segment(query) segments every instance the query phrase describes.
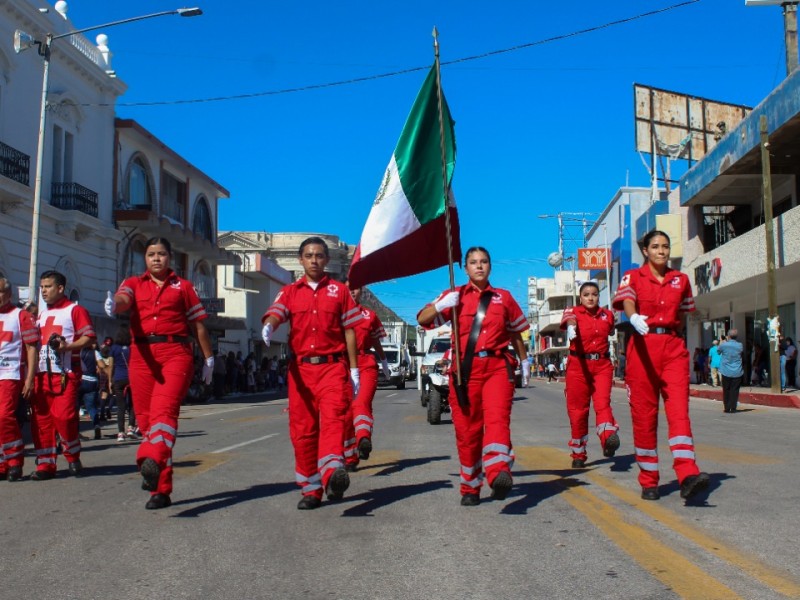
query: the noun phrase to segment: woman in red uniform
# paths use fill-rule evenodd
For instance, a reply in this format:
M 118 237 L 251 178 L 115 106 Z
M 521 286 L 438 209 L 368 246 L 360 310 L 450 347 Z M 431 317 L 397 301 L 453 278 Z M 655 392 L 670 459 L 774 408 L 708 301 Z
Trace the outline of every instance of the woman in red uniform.
M 614 330 L 614 315 L 612 311 L 599 307 L 599 288 L 596 281 L 591 280 L 580 283 L 579 292 L 580 304 L 574 308 L 569 308 L 564 311 L 560 327 L 567 330 L 570 358 L 567 363 L 565 393 L 572 437 L 569 442 L 573 468 L 583 468 L 587 459 L 588 423 L 590 400 L 594 404 L 596 432 L 600 440 L 604 456 L 613 457 L 620 444 L 617 432 L 619 428 L 612 412 L 610 398 L 613 375 L 613 366 L 610 360 L 608 338 Z
M 368 459 L 372 450 L 372 433 L 374 426 L 374 419 L 372 405 L 377 386 L 378 374 L 376 356 L 370 351 L 374 350 L 380 360 L 383 373 L 388 382 L 391 375 L 386 357 L 380 339 L 386 336 L 382 323 L 375 312 L 360 304 L 362 293 L 360 288 L 350 289 L 351 296 L 362 316 L 356 323 L 353 329 L 355 333 L 358 356 L 358 365 L 360 380 L 358 391 L 350 406 L 346 427 L 344 447 L 345 469 L 350 472 L 355 471 L 360 461 Z
M 475 342 L 473 359 L 466 382 L 467 386 L 468 405 L 462 407 L 455 400 L 455 368 L 451 367 L 450 401 L 460 463 L 461 503 L 465 507 L 478 505 L 484 473 L 492 490 L 492 498 L 504 500 L 513 484 L 510 470 L 514 460 L 510 437 L 510 419 L 514 385 L 514 358 L 509 349 L 510 343 L 521 358 L 527 355 L 521 333 L 530 327 L 519 306 L 508 291 L 492 287 L 489 282 L 491 267 L 489 252 L 481 247 L 472 247 L 466 252 L 465 267 L 470 282 L 456 290 L 443 292 L 436 301 L 425 306 L 417 315 L 419 324 L 430 330 L 452 320 L 453 307 L 457 307 L 460 347 L 463 360 L 481 299 L 485 294 L 490 298 Z M 523 377 L 525 384 L 530 375 L 527 361 L 522 361 Z
M 708 487 L 709 475 L 700 471 L 696 463 L 688 408 L 689 390 L 689 354 L 682 337 L 684 313 L 696 310 L 687 275 L 669 268 L 670 240 L 666 233 L 654 229 L 644 236 L 641 246 L 645 261 L 643 267 L 628 271 L 621 281 L 613 302 L 614 309 L 623 309 L 635 331 L 627 342 L 626 383 L 631 409 L 636 461 L 640 468 L 639 482 L 642 487 L 642 499 L 658 500 L 660 496 L 658 488 L 659 478 L 657 448 L 657 427 L 659 395 L 663 398 L 668 427 L 669 443 L 682 498 L 689 498 Z
M 171 245 L 165 238 L 152 238 L 146 242 L 145 259 L 146 273 L 124 280 L 112 299 L 110 292 L 105 305 L 107 314 L 121 313 L 130 310 L 132 343 L 129 368 L 129 376 L 137 421 L 144 436 L 137 453 L 137 463 L 143 478 L 142 488 L 152 493 L 146 509 L 159 509 L 171 506 L 172 478 L 172 451 L 175 444 L 180 406 L 193 376 L 192 336 L 199 345 L 204 357 L 203 378 L 210 385 L 214 361 L 210 338 L 202 320 L 208 318 L 191 282 L 179 277 L 170 269 Z

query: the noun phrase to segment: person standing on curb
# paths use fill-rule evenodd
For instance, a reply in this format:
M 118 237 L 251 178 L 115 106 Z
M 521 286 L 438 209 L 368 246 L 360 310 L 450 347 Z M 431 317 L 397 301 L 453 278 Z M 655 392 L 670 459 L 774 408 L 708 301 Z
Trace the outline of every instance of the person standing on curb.
M 204 358 L 201 378 L 210 385 L 214 364 L 211 339 L 202 321 L 207 318 L 207 314 L 191 282 L 177 276 L 170 267 L 172 253 L 169 241 L 159 236 L 145 241 L 145 273 L 127 278 L 112 297 L 111 292 L 104 305 L 108 316 L 130 311 L 130 328 L 133 340 L 128 371 L 137 420 L 145 436 L 138 447 L 136 460 L 142 476 L 142 489 L 152 493 L 144 508 L 151 511 L 171 506 L 173 450 L 176 441 L 180 408 L 194 375 L 192 336 L 200 348 Z
M 744 372 L 742 363 L 743 347 L 737 338 L 739 332 L 735 329 L 731 329 L 728 333 L 726 341 L 719 345 L 719 352 L 721 359 L 720 372 L 722 376 L 724 413 L 736 413 L 740 388 Z
M 299 261 L 304 270 L 304 276 L 282 288 L 262 318 L 262 338 L 268 348 L 273 331 L 283 323 L 290 323 L 289 344 L 291 355 L 288 371 L 289 428 L 295 456 L 295 475 L 297 484 L 301 487 L 302 497 L 297 506 L 298 510 L 311 510 L 320 507 L 324 489 L 330 501 L 339 501 L 351 483 L 344 465 L 345 426 L 352 397 L 358 395 L 360 381 L 355 326 L 362 316 L 345 285 L 330 278 L 324 271 L 329 259 L 329 248 L 322 238 L 314 236 L 304 240 L 299 247 Z
M 11 301 L 13 289 L 10 280 L 0 276 L 0 478 L 12 482 L 21 481 L 24 458 L 24 441 L 17 415 L 18 404 L 31 397 L 34 387 L 38 350 L 39 332 L 30 313 L 14 305 Z
M 695 449 L 689 414 L 689 354 L 682 336 L 685 314 L 696 310 L 690 283 L 685 273 L 669 268 L 670 238 L 661 230 L 652 230 L 645 235 L 641 243 L 644 266 L 625 272 L 613 301 L 613 308 L 624 311 L 635 332 L 628 337 L 626 352 L 627 358 L 626 383 L 631 412 L 636 461 L 640 469 L 639 478 L 643 500 L 656 500 L 660 499 L 657 440 L 659 397 L 662 397 L 668 425 L 669 444 L 682 498 L 688 499 L 709 486 L 709 474 L 700 471 L 695 460 Z
M 578 294 L 580 305 L 564 310 L 560 328 L 566 329 L 570 355 L 565 376 L 565 395 L 568 415 L 571 427 L 571 438 L 569 442 L 573 468 L 584 468 L 587 459 L 588 425 L 590 403 L 594 406 L 596 430 L 605 457 L 613 457 L 620 444 L 618 433 L 619 428 L 611 408 L 611 392 L 614 370 L 610 358 L 608 337 L 613 333 L 615 317 L 613 311 L 599 307 L 599 285 L 594 279 L 580 283 Z
M 708 358 L 710 368 L 711 386 L 717 388 L 720 384 L 720 373 L 719 369 L 721 361 L 718 349 L 719 341 L 715 339 L 712 343 L 712 347 L 709 349 Z

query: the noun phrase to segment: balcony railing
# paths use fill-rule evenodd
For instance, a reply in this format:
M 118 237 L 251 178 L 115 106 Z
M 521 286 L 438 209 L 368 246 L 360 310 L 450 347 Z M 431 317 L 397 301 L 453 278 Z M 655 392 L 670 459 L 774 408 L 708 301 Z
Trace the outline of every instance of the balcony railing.
M 211 298 L 216 296 L 216 278 L 212 276 L 206 275 L 199 273 L 194 273 L 192 276 L 192 282 L 199 297 L 202 298 Z
M 30 157 L 12 147 L 0 142 L 0 172 L 3 176 L 18 182 L 24 185 L 29 185 L 30 162 Z
M 79 184 L 70 182 L 53 182 L 51 188 L 51 197 L 50 201 L 51 205 L 64 210 L 76 210 L 94 217 L 98 217 L 98 194 L 95 192 Z

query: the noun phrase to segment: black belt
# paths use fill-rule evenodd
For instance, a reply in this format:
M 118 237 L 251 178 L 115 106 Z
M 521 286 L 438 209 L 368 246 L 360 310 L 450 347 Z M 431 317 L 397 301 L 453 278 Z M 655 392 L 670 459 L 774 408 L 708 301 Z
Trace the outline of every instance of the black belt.
M 300 362 L 311 364 L 323 364 L 335 362 L 343 358 L 343 353 L 335 353 L 333 354 L 322 355 L 312 356 L 306 356 L 299 358 Z
M 590 353 L 582 354 L 571 350 L 570 353 L 569 351 L 570 356 L 580 357 L 589 360 L 595 360 L 606 359 L 610 358 L 610 352 L 602 353 Z
M 475 352 L 474 355 L 475 358 L 498 357 L 503 357 L 505 351 L 501 350 L 482 350 L 484 351 Z
M 670 328 L 662 327 L 652 327 L 649 329 L 649 333 L 658 334 L 673 335 L 677 335 L 677 333 L 674 329 Z
M 135 343 L 140 344 L 174 343 L 187 344 L 192 340 L 189 336 L 177 335 L 150 335 L 145 337 L 135 337 L 134 339 Z

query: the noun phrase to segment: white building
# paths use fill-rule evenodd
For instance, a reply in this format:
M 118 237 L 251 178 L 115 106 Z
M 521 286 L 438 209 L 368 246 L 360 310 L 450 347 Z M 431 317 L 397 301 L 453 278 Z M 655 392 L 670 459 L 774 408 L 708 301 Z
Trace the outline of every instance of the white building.
M 53 41 L 51 52 L 48 104 L 45 133 L 38 261 L 36 283 L 41 272 L 54 268 L 65 274 L 68 280 L 67 293 L 90 311 L 100 332 L 107 332 L 112 325 L 104 316 L 103 305 L 107 291 L 117 283 L 116 250 L 122 234 L 114 228 L 112 209 L 114 163 L 114 104 L 127 87 L 112 74 L 101 50 L 81 34 Z M 41 40 L 48 31 L 57 35 L 77 28 L 67 19 L 65 9 L 60 13 L 42 1 L 3 0 L 0 4 L 0 167 L 0 272 L 17 288 L 27 286 L 30 267 L 33 198 L 44 62 L 35 46 L 17 54 L 13 49 L 14 32 L 19 29 Z M 39 8 L 49 8 L 49 13 L 41 13 Z
M 114 148 L 114 171 L 115 175 L 114 218 L 124 236 L 113 256 L 118 256 L 116 263 L 117 280 L 144 272 L 145 241 L 152 237 L 164 237 L 172 246 L 172 268 L 179 275 L 192 281 L 210 316 L 205 324 L 211 334 L 214 345 L 230 331 L 247 329 L 244 319 L 225 317 L 226 309 L 217 289 L 217 269 L 219 265 L 232 265 L 238 263 L 238 257 L 217 246 L 218 200 L 230 197 L 227 190 L 175 152 L 134 120 L 121 120 L 116 121 L 116 140 Z
M 587 279 L 590 272 L 583 270 L 555 270 L 553 278 L 529 278 L 529 310 L 534 339 L 534 354 L 539 361 L 545 363 L 557 361 L 567 354 L 569 345 L 564 331 L 560 329 L 561 320 L 566 309 L 577 304 L 577 288 L 574 282 Z

